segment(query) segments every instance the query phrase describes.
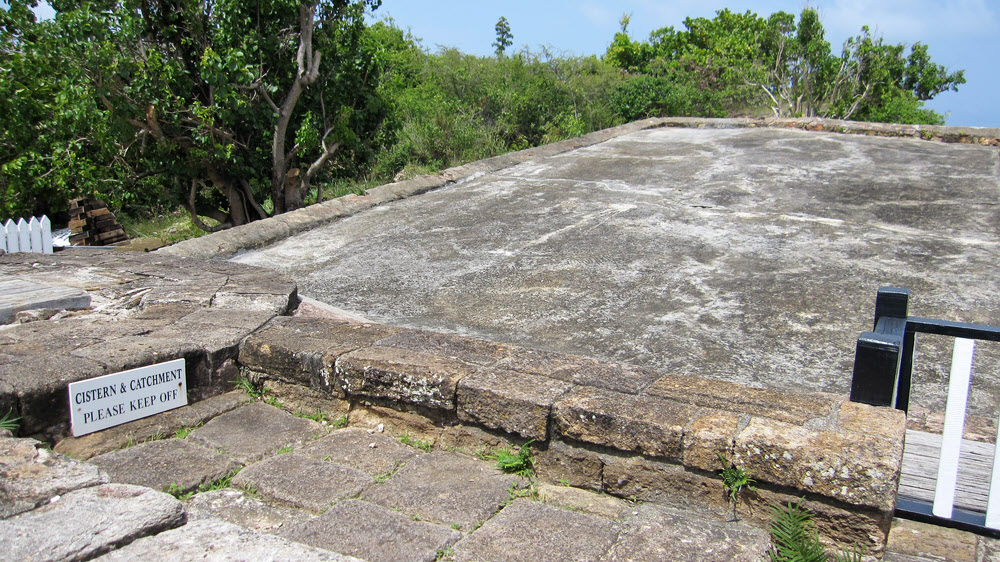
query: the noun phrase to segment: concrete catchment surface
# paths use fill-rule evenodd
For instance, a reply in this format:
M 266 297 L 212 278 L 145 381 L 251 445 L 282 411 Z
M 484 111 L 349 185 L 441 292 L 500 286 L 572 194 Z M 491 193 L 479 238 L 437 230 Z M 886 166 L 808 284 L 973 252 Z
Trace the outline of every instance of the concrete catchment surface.
M 996 263 L 1000 256 L 1000 179 L 996 147 L 777 128 L 720 128 L 709 122 L 709 127 L 633 130 L 589 146 L 523 160 L 500 170 L 472 176 L 426 193 L 378 206 L 234 258 L 238 262 L 276 269 L 294 278 L 302 293 L 382 323 L 436 330 L 652 367 L 664 373 L 690 374 L 785 390 L 845 393 L 849 390 L 855 341 L 860 331 L 870 330 L 875 291 L 884 284 L 912 289 L 911 315 L 996 325 L 1000 320 Z M 920 340 L 912 403 L 919 409 L 943 410 L 948 362 L 927 359 L 948 352 L 949 342 L 928 337 Z M 996 354 L 984 343 L 970 408 L 991 418 L 998 406 Z

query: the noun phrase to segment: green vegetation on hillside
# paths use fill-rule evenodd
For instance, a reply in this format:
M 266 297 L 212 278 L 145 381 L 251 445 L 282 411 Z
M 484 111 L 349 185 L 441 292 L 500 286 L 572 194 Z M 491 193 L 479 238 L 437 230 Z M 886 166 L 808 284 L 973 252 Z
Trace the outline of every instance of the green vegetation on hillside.
M 430 53 L 390 19 L 366 24 L 365 13 L 378 7 L 379 0 L 319 0 L 314 5 L 288 0 L 198 2 L 194 0 L 56 0 L 54 21 L 36 21 L 30 8 L 35 0 L 11 0 L 0 22 L 0 219 L 44 213 L 58 216 L 71 197 L 84 195 L 105 200 L 116 212 L 138 220 L 186 210 L 193 224 L 204 230 L 223 229 L 384 182 L 566 138 L 649 116 L 817 116 L 893 122 L 938 123 L 942 117 L 922 107 L 923 101 L 965 82 L 961 71 L 952 74 L 931 61 L 925 45 L 888 45 L 865 29 L 834 55 L 815 11 L 806 8 L 799 17 L 780 12 L 765 18 L 721 10 L 714 19 L 686 19 L 684 30 L 659 29 L 644 42 L 629 38 L 627 16 L 603 57 L 566 57 L 547 52 L 509 52 L 514 32 L 502 17 L 495 28 L 496 56 L 478 57 L 448 49 Z

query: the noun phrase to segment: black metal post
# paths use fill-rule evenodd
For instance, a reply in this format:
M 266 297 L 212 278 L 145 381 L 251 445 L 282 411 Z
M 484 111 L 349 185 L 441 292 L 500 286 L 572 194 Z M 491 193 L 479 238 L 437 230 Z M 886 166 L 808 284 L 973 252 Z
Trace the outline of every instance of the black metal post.
M 907 338 L 906 323 L 910 290 L 882 286 L 877 293 L 875 309 L 874 332 L 864 332 L 857 341 L 855 364 L 852 380 L 851 400 L 880 406 L 890 406 L 905 409 L 908 403 L 913 344 L 912 333 Z

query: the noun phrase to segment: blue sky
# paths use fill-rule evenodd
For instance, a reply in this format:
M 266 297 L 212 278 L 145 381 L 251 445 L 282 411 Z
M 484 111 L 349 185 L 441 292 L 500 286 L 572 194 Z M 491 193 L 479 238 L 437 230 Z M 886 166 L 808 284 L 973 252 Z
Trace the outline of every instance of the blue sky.
M 546 46 L 558 53 L 581 55 L 603 54 L 619 27 L 619 20 L 623 13 L 631 13 L 630 33 L 634 39 L 646 39 L 652 30 L 671 25 L 681 29 L 684 17 L 713 17 L 716 11 L 725 7 L 738 12 L 749 10 L 764 16 L 779 10 L 798 14 L 806 5 L 819 10 L 829 40 L 837 52 L 845 39 L 858 33 L 864 24 L 888 41 L 909 45 L 918 42 L 928 45 L 932 60 L 953 70 L 964 69 L 967 82 L 958 91 L 941 94 L 926 106 L 948 116 L 947 125 L 1000 127 L 1000 0 L 785 0 L 720 2 L 712 0 L 508 0 L 504 2 L 470 2 L 466 0 L 384 0 L 375 17 L 391 16 L 401 28 L 409 29 L 425 48 L 436 50 L 437 46 L 457 47 L 464 52 L 479 55 L 492 54 L 495 24 L 501 15 L 510 22 L 515 48 Z

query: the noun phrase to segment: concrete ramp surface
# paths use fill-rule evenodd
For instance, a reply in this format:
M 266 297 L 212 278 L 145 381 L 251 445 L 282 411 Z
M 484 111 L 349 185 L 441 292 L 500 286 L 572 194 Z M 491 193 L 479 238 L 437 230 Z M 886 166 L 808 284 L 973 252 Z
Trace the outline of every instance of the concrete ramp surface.
M 990 147 L 773 128 L 727 129 L 660 128 L 626 134 L 602 143 L 518 165 L 365 211 L 266 248 L 236 256 L 235 261 L 276 269 L 296 279 L 302 294 L 383 323 L 470 335 L 537 348 L 650 366 L 660 371 L 714 377 L 740 383 L 796 391 L 849 392 L 856 336 L 871 327 L 876 289 L 884 284 L 912 289 L 911 315 L 1000 325 L 1000 237 L 998 150 Z M 948 365 L 920 360 L 950 351 L 948 340 L 919 339 L 913 404 L 933 410 L 943 409 Z M 994 417 L 1000 403 L 1000 371 L 989 344 L 982 344 L 974 376 L 973 411 Z

